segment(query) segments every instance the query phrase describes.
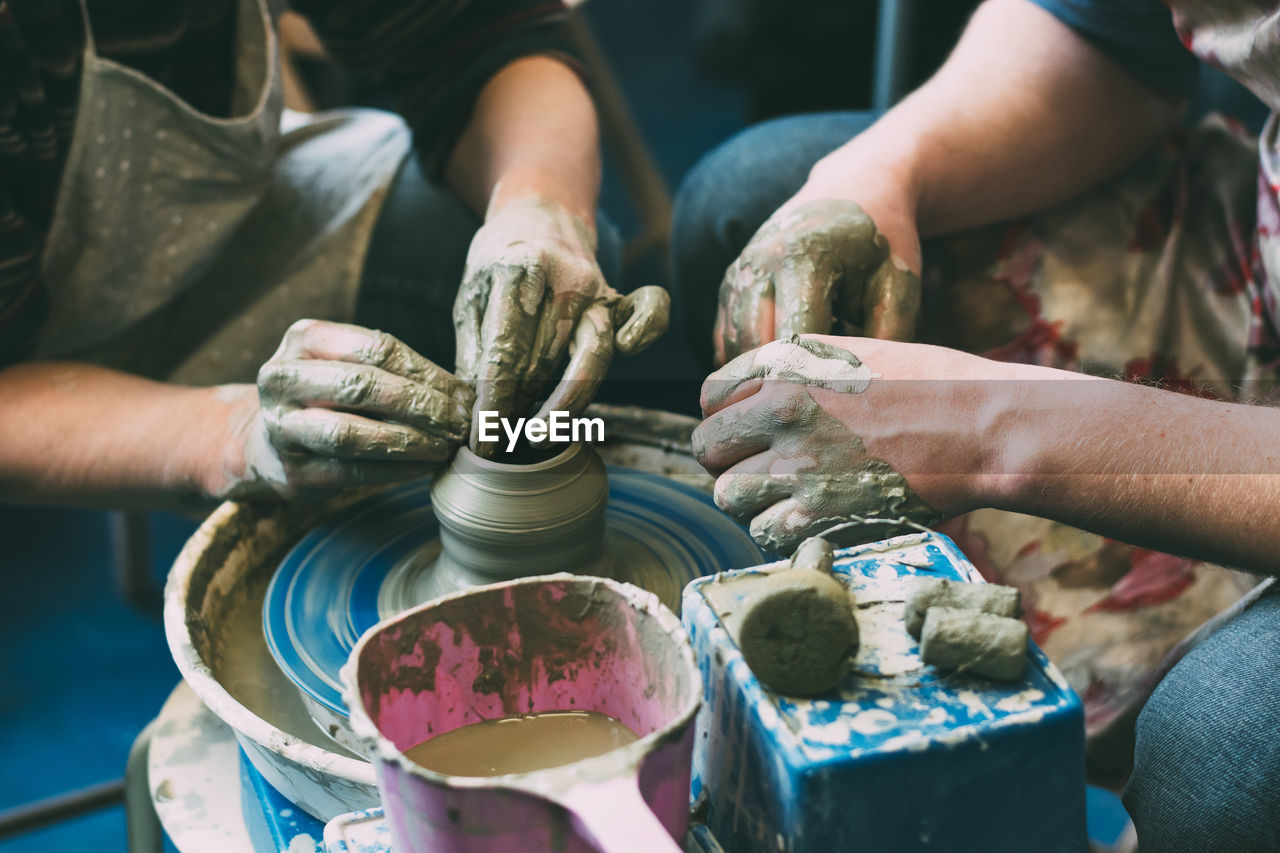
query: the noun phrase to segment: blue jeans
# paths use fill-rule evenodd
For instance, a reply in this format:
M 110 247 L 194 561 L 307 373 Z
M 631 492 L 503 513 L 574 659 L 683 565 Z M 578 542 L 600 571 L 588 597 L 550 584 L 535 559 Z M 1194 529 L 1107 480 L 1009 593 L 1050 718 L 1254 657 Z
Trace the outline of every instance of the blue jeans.
M 1280 851 L 1280 630 L 1280 591 L 1274 589 L 1195 648 L 1164 678 L 1139 716 L 1134 767 L 1124 797 L 1144 851 Z M 813 163 L 866 128 L 875 117 L 867 113 L 828 113 L 775 120 L 746 130 L 700 160 L 678 192 L 673 222 L 673 298 L 682 309 L 685 334 L 704 363 L 710 366 L 712 329 L 719 285 L 725 271 L 767 217 L 805 182 Z
M 1160 683 L 1138 718 L 1134 767 L 1122 799 L 1137 829 L 1141 851 L 1280 851 L 1280 659 L 1280 585 L 1276 585 L 1251 606 L 1190 651 Z
M 455 358 L 455 341 L 452 313 L 454 298 L 461 283 L 470 242 L 483 220 L 449 188 L 427 181 L 416 156 L 407 156 L 390 190 L 370 240 L 357 301 L 355 323 L 388 332 L 440 366 L 453 370 Z M 607 282 L 618 282 L 621 277 L 622 243 L 616 228 L 602 216 L 597 222 L 599 240 L 597 258 Z

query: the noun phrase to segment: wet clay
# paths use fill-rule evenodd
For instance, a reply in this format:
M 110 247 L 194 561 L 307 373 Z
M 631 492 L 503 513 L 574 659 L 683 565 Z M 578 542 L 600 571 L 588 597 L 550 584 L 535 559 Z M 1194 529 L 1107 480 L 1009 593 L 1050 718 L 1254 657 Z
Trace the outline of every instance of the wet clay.
M 404 751 L 406 757 L 423 767 L 447 775 L 486 777 L 529 772 L 563 765 L 600 755 L 636 741 L 639 736 L 616 719 L 594 711 L 553 711 L 524 715 L 514 715 L 464 726 L 431 738 Z
M 531 464 L 511 464 L 483 458 L 466 448 L 460 448 L 450 468 L 432 483 L 432 507 L 440 526 L 440 538 L 407 555 L 390 569 L 378 593 L 378 611 L 384 618 L 447 593 L 499 581 L 560 571 L 626 581 L 654 593 L 669 607 L 678 608 L 682 588 L 689 578 L 690 552 L 675 539 L 663 536 L 660 528 L 648 527 L 649 535 L 639 535 L 634 526 L 607 524 L 609 473 L 591 445 L 572 445 L 550 459 Z
M 292 324 L 276 353 L 259 369 L 255 405 L 245 406 L 246 419 L 236 428 L 245 445 L 241 462 L 220 472 L 221 480 L 212 490 L 218 499 L 292 498 L 307 490 L 323 493 L 352 485 L 423 476 L 435 469 L 467 435 L 475 393 L 470 387 L 390 335 L 352 325 L 305 319 Z M 234 385 L 220 388 L 221 396 L 229 401 L 255 396 L 252 386 Z
M 600 556 L 604 531 L 604 514 L 608 498 L 608 474 L 597 453 L 587 444 L 574 444 L 549 460 L 528 465 L 506 464 L 482 458 L 466 448 L 460 448 L 451 466 L 432 485 L 432 504 L 439 521 L 443 551 L 436 572 L 474 576 L 473 582 L 486 583 L 555 571 L 577 572 Z
M 1014 619 L 1021 615 L 1019 591 L 1013 587 L 991 584 L 957 582 L 939 578 L 920 578 L 915 580 L 904 610 L 904 619 L 907 630 L 913 637 L 920 638 L 927 611 L 932 607 L 946 607 L 960 610 L 977 611 Z
M 552 392 L 544 409 L 579 413 L 589 403 L 609 367 L 615 348 L 625 354 L 641 351 L 664 333 L 668 326 L 670 302 L 662 288 L 642 288 L 624 297 L 606 283 L 596 260 L 597 236 L 594 227 L 552 200 L 529 196 L 506 204 L 488 218 L 471 242 L 462 284 L 454 303 L 453 319 L 456 331 L 456 363 L 459 376 L 477 387 L 477 410 L 496 410 L 504 416 L 525 415 L 565 355 L 570 356 L 561 381 Z M 481 457 L 491 457 L 496 445 L 480 441 L 473 426 L 470 445 Z
M 805 538 L 852 520 L 861 523 L 844 528 L 835 538 L 842 545 L 882 539 L 929 525 L 941 518 L 888 462 L 869 456 L 860 437 L 813 399 L 808 389 L 814 387 L 860 394 L 874 376 L 852 353 L 817 341 L 795 338 L 773 343 L 745 355 L 713 374 L 704 386 L 704 409 L 715 411 L 746 380 L 765 380 L 748 405 L 738 403 L 719 410 L 699 426 L 693 437 L 694 454 L 703 462 L 718 446 L 768 448 L 720 475 L 715 488 L 716 503 L 728 514 L 750 525 L 750 533 L 760 546 L 775 553 L 788 554 Z
M 777 692 L 795 696 L 813 696 L 833 689 L 846 671 L 848 659 L 857 652 L 859 640 L 858 628 L 853 612 L 854 603 L 846 587 L 830 575 L 833 560 L 831 544 L 817 537 L 806 540 L 798 549 L 789 569 L 771 574 L 759 581 L 742 616 L 736 639 L 746 661 L 760 681 Z
M 1026 662 L 1028 631 L 1026 624 L 1020 620 L 976 611 L 934 606 L 928 609 L 923 623 L 920 646 L 922 660 L 941 669 L 973 674 L 996 680 L 1012 680 L 1020 677 Z
M 717 359 L 722 363 L 773 339 L 796 333 L 834 333 L 837 319 L 849 325 L 851 330 L 875 337 L 909 340 L 913 334 L 921 296 L 921 280 L 899 259 L 891 255 L 887 241 L 859 205 L 843 199 L 824 199 L 780 210 L 761 226 L 737 260 L 728 269 L 721 285 L 714 337 Z

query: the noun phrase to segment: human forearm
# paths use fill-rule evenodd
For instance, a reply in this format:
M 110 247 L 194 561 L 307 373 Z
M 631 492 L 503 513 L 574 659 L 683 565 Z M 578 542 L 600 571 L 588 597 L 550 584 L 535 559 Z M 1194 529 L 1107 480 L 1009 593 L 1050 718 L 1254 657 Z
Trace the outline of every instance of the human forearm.
M 0 499 L 120 508 L 190 508 L 211 503 L 210 487 L 220 461 L 209 449 L 228 446 L 236 408 L 245 409 L 244 393 L 254 396 L 253 387 L 191 388 L 164 384 L 86 364 L 70 363 L 37 363 L 19 365 L 0 372 L 0 488 Z
M 512 62 L 486 85 L 450 162 L 448 176 L 454 186 L 486 219 L 470 244 L 464 276 L 455 301 L 456 369 L 477 391 L 476 411 L 497 411 L 507 416 L 526 413 L 539 398 L 544 408 L 578 412 L 591 401 L 616 352 L 628 354 L 643 350 L 667 329 L 670 299 L 661 288 L 647 286 L 622 297 L 606 280 L 597 258 L 596 203 L 601 175 L 595 109 L 578 75 L 555 58 L 537 56 Z M 484 456 L 496 449 L 473 429 L 470 444 Z M 546 386 L 560 370 L 563 378 L 545 397 Z
M 162 383 L 90 365 L 74 363 L 27 363 L 0 371 L 0 500 L 121 508 L 203 508 L 225 499 L 268 500 L 324 497 L 349 486 L 403 480 L 426 475 L 440 465 L 466 434 L 474 394 L 468 387 L 388 334 L 349 325 L 304 319 L 290 327 L 279 349 L 259 372 L 258 383 L 195 388 Z
M 510 202 L 529 197 L 542 198 L 562 206 L 593 230 L 600 180 L 600 161 L 596 113 L 585 87 L 575 71 L 554 58 L 534 56 L 514 61 L 491 79 L 480 94 L 471 117 L 449 161 L 447 172 L 450 182 L 476 210 L 491 215 Z
M 1116 381 L 1065 379 L 1018 382 L 1017 403 L 999 421 L 999 453 L 992 455 L 993 465 L 978 487 L 992 506 L 1048 517 L 1124 541 L 1256 571 L 1280 572 L 1274 546 L 1280 527 L 1280 409 L 1229 404 Z
M 1079 193 L 1123 169 L 1175 125 L 1182 104 L 1139 83 L 1046 12 L 1022 0 L 990 0 L 979 9 L 957 47 L 938 74 L 868 130 L 818 163 L 796 200 L 838 196 L 859 202 L 895 245 L 894 221 L 912 217 L 924 236 L 971 227 L 1041 209 Z
M 715 496 L 719 507 L 750 525 L 759 542 L 781 552 L 842 519 L 862 521 L 857 538 L 879 538 L 899 516 L 921 524 L 987 507 L 1046 517 L 1131 543 L 1260 572 L 1280 573 L 1274 546 L 1280 526 L 1280 409 L 1223 403 L 1132 384 L 1029 365 L 1003 363 L 944 348 L 861 338 L 810 336 L 804 341 L 777 341 L 744 354 L 709 377 L 703 388 L 704 420 L 692 437 L 697 458 L 717 477 Z

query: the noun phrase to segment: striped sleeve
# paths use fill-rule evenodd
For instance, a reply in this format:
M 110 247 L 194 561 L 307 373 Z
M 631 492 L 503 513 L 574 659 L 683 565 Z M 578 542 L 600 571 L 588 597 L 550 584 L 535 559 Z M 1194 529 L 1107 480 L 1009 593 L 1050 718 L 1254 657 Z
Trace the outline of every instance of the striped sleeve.
M 35 351 L 40 330 L 49 312 L 48 295 L 40 274 L 40 256 L 45 234 L 52 216 L 62 166 L 70 140 L 75 102 L 78 96 L 79 49 L 69 37 L 54 45 L 43 36 L 51 29 L 40 24 L 60 22 L 53 4 L 22 3 L 12 10 L 9 3 L 0 3 L 0 368 L 30 357 Z M 39 13 L 23 18 L 21 32 L 15 14 Z
M 294 0 L 292 7 L 308 17 L 333 57 L 352 70 L 379 75 L 393 87 L 399 111 L 413 131 L 416 147 L 430 173 L 438 175 L 471 114 L 477 95 L 490 78 L 507 64 L 524 56 L 547 54 L 558 56 L 581 71 L 568 31 L 566 9 L 562 0 Z
M 35 350 L 39 332 L 48 312 L 47 292 L 39 273 L 40 237 L 14 208 L 7 193 L 0 193 L 0 368 L 29 358 Z

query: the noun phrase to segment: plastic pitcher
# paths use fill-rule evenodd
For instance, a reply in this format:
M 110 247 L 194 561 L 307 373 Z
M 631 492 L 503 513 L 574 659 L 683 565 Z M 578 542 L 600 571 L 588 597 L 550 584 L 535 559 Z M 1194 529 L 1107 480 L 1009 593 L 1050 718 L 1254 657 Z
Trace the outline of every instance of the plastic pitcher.
M 692 651 L 680 621 L 652 595 L 632 585 L 596 578 L 553 573 L 455 593 L 392 617 L 364 633 L 341 673 L 352 728 L 373 763 L 396 853 L 441 853 L 445 851 L 678 851 L 688 827 L 689 791 L 694 722 L 703 689 Z M 636 741 L 593 758 L 533 772 L 489 777 L 450 776 L 431 771 L 405 758 L 403 751 L 438 734 L 487 719 L 553 710 L 595 711 L 614 717 L 641 737 Z

